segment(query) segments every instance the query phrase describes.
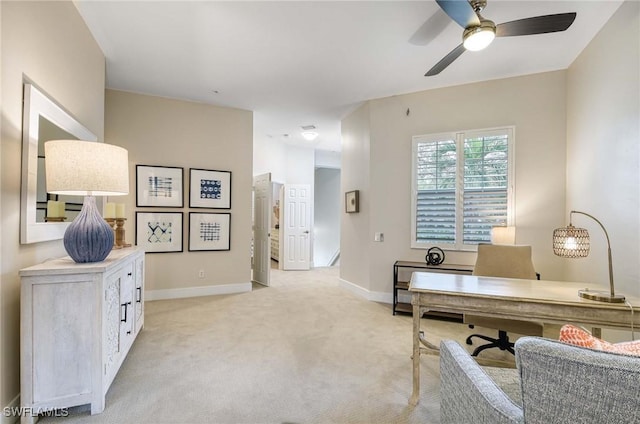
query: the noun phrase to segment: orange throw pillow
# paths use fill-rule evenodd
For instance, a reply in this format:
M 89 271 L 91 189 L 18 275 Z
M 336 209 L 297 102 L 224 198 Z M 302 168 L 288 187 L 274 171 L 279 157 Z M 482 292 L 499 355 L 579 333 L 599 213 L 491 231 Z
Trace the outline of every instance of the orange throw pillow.
M 640 340 L 617 343 L 613 344 L 595 337 L 591 335 L 588 331 L 570 324 L 566 324 L 561 328 L 559 341 L 578 346 L 605 351 L 614 352 L 623 354 L 640 356 Z

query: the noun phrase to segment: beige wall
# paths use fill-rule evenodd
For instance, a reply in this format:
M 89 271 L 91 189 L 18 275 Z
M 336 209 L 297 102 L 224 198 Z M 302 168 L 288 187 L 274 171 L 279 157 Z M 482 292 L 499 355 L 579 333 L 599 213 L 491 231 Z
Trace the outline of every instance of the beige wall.
M 567 99 L 567 212 L 564 219 L 568 220 L 568 212 L 573 209 L 590 213 L 600 220 L 608 231 L 611 241 L 614 276 L 617 291 L 623 294 L 640 296 L 640 206 L 640 17 L 640 2 L 629 1 L 623 4 L 568 70 Z M 604 234 L 598 225 L 587 217 L 576 215 L 573 224 L 589 229 L 592 240 L 589 258 L 567 260 L 567 279 L 608 284 L 606 241 Z
M 370 202 L 371 193 L 370 178 L 371 167 L 370 154 L 370 103 L 366 102 L 342 121 L 342 143 L 341 186 L 342 196 L 341 209 L 340 264 L 340 276 L 342 280 L 368 291 L 370 287 L 370 245 L 369 240 L 374 237 L 371 233 L 370 222 L 371 209 Z M 344 214 L 344 193 L 353 190 L 359 190 L 359 213 Z
M 2 57 L 1 50 L 2 52 L 2 8 L 2 4 L 0 4 L 0 142 L 4 139 L 4 134 L 2 130 L 4 118 L 5 117 L 1 116 L 2 110 L 1 106 L 2 104 Z M 4 321 L 3 316 L 3 301 L 2 290 L 0 289 L 0 343 L 4 346 L 3 340 L 4 332 L 2 329 Z M 2 196 L 0 196 L 0 254 L 1 252 L 3 227 L 2 220 L 3 215 L 2 210 Z M 4 381 L 3 363 L 3 359 L 5 355 L 4 351 L 0 349 L 0 381 Z M 2 149 L 0 144 L 0 190 L 2 186 L 2 168 L 3 170 L 2 161 Z M 4 401 L 4 389 L 0 385 L 0 406 L 4 407 L 6 404 Z M 0 273 L 0 287 L 2 286 L 2 273 Z M 0 258 L 0 268 L 2 268 L 2 262 Z
M 0 407 L 16 402 L 19 391 L 19 269 L 35 264 L 49 258 L 66 255 L 61 241 L 56 241 L 24 245 L 19 244 L 19 227 L 21 160 L 22 95 L 23 77 L 29 79 L 47 93 L 102 140 L 104 131 L 104 109 L 105 61 L 104 56 L 74 6 L 71 2 L 4 2 L 0 2 L 2 25 L 1 105 L 2 109 L 1 160 L 2 205 L 0 211 L 0 224 L 2 228 L 0 297 L 1 301 L 0 355 Z
M 147 254 L 146 263 L 146 289 L 152 297 L 156 295 L 210 294 L 216 292 L 212 286 L 241 284 L 250 286 L 251 199 L 252 195 L 252 112 L 112 90 L 106 90 L 106 105 L 105 141 L 128 149 L 130 165 L 130 194 L 124 198 L 111 198 L 116 202 L 125 202 L 128 219 L 126 225 L 127 242 L 135 242 L 135 210 L 146 211 L 179 211 L 184 213 L 184 252 Z M 190 209 L 188 195 L 189 168 L 232 171 L 232 209 L 218 212 L 231 212 L 231 251 L 188 252 L 188 212 L 216 212 L 216 210 Z M 184 167 L 185 188 L 184 209 L 135 208 L 135 164 Z M 205 278 L 201 279 L 198 275 L 199 270 L 204 270 Z
M 410 248 L 411 226 L 411 136 L 457 130 L 486 128 L 509 125 L 515 125 L 515 205 L 516 243 L 532 245 L 535 267 L 546 279 L 561 277 L 561 262 L 551 251 L 550 241 L 552 229 L 564 215 L 565 157 L 565 71 L 552 72 L 439 89 L 373 100 L 343 121 L 343 138 L 365 137 L 362 128 L 354 127 L 353 122 L 369 123 L 370 160 L 368 164 L 370 175 L 366 183 L 368 190 L 363 197 L 363 208 L 369 221 L 363 226 L 367 229 L 356 233 L 348 231 L 348 224 L 352 217 L 343 215 L 343 248 L 340 265 L 347 270 L 359 267 L 354 260 L 365 254 L 369 277 L 364 272 L 348 274 L 342 271 L 342 278 L 370 291 L 370 298 L 381 299 L 380 293 L 386 293 L 389 301 L 392 285 L 392 267 L 395 260 L 424 261 L 425 250 Z M 359 188 L 365 175 L 343 172 L 343 189 Z M 343 153 L 343 171 L 352 167 L 361 168 L 366 156 Z M 474 263 L 474 253 L 446 252 L 448 263 Z M 384 232 L 384 243 L 373 242 L 374 232 Z M 369 119 L 359 118 L 358 114 L 366 114 Z

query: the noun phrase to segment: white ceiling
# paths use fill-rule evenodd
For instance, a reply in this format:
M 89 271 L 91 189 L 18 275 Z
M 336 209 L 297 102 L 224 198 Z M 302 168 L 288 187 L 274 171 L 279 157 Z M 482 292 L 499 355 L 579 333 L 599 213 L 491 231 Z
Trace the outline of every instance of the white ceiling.
M 567 68 L 620 5 L 621 1 L 516 1 L 490 0 L 482 15 L 498 23 L 545 14 L 577 12 L 575 23 L 565 32 L 532 36 L 499 38 L 483 52 L 467 52 L 436 77 L 423 77 L 424 73 L 461 42 L 462 29 L 445 15 L 434 1 L 280 1 L 230 1 L 76 1 L 76 5 L 107 58 L 107 87 L 116 89 L 250 110 L 254 111 L 254 141 L 269 139 L 311 146 L 324 150 L 340 151 L 340 119 L 364 100 L 453 85 Z M 302 139 L 300 126 L 314 124 L 320 135 L 313 144 Z

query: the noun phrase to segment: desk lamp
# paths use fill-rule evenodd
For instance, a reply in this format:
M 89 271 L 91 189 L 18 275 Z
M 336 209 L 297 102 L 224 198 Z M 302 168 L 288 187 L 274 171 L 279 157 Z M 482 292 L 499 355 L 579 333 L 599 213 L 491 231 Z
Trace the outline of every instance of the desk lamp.
M 118 146 L 103 143 L 78 140 L 53 140 L 45 143 L 46 186 L 49 193 L 67 195 L 85 195 L 81 211 L 65 232 L 63 239 L 65 249 L 74 261 L 80 263 L 100 262 L 106 258 L 114 244 L 113 230 L 101 216 L 96 206 L 95 196 L 111 196 L 128 194 L 129 187 L 128 164 L 128 151 Z
M 604 232 L 607 241 L 608 249 L 608 258 L 609 274 L 610 292 L 587 290 L 579 290 L 579 296 L 583 298 L 604 302 L 615 303 L 621 303 L 625 301 L 625 295 L 615 295 L 612 265 L 612 259 L 610 242 L 608 234 L 602 223 L 597 219 L 588 213 L 577 211 L 571 211 L 569 226 L 561 228 L 555 229 L 553 235 L 553 247 L 554 253 L 558 256 L 566 258 L 573 258 L 588 257 L 590 249 L 590 237 L 587 229 L 574 227 L 571 222 L 571 215 L 576 214 L 585 215 L 598 223 Z
M 491 244 L 500 244 L 515 245 L 515 226 L 494 226 L 491 230 Z

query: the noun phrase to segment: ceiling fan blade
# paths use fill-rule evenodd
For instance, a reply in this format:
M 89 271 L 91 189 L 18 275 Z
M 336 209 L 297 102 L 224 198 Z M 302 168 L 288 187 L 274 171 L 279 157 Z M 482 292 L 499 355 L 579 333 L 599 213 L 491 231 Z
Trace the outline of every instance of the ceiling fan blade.
M 446 27 L 451 22 L 449 18 L 442 9 L 437 9 L 435 13 L 421 25 L 411 37 L 409 40 L 410 43 L 416 45 L 426 45 L 436 38 Z
M 467 50 L 465 48 L 462 43 L 453 50 L 442 59 L 427 72 L 424 76 L 433 76 L 438 74 L 447 67 L 463 53 Z
M 437 3 L 451 19 L 458 23 L 461 27 L 466 28 L 471 25 L 480 25 L 480 20 L 470 4 L 467 0 L 436 0 Z
M 569 28 L 576 18 L 576 13 L 564 13 L 560 14 L 548 15 L 522 19 L 508 22 L 496 25 L 496 37 L 516 36 L 540 34 L 564 31 Z

